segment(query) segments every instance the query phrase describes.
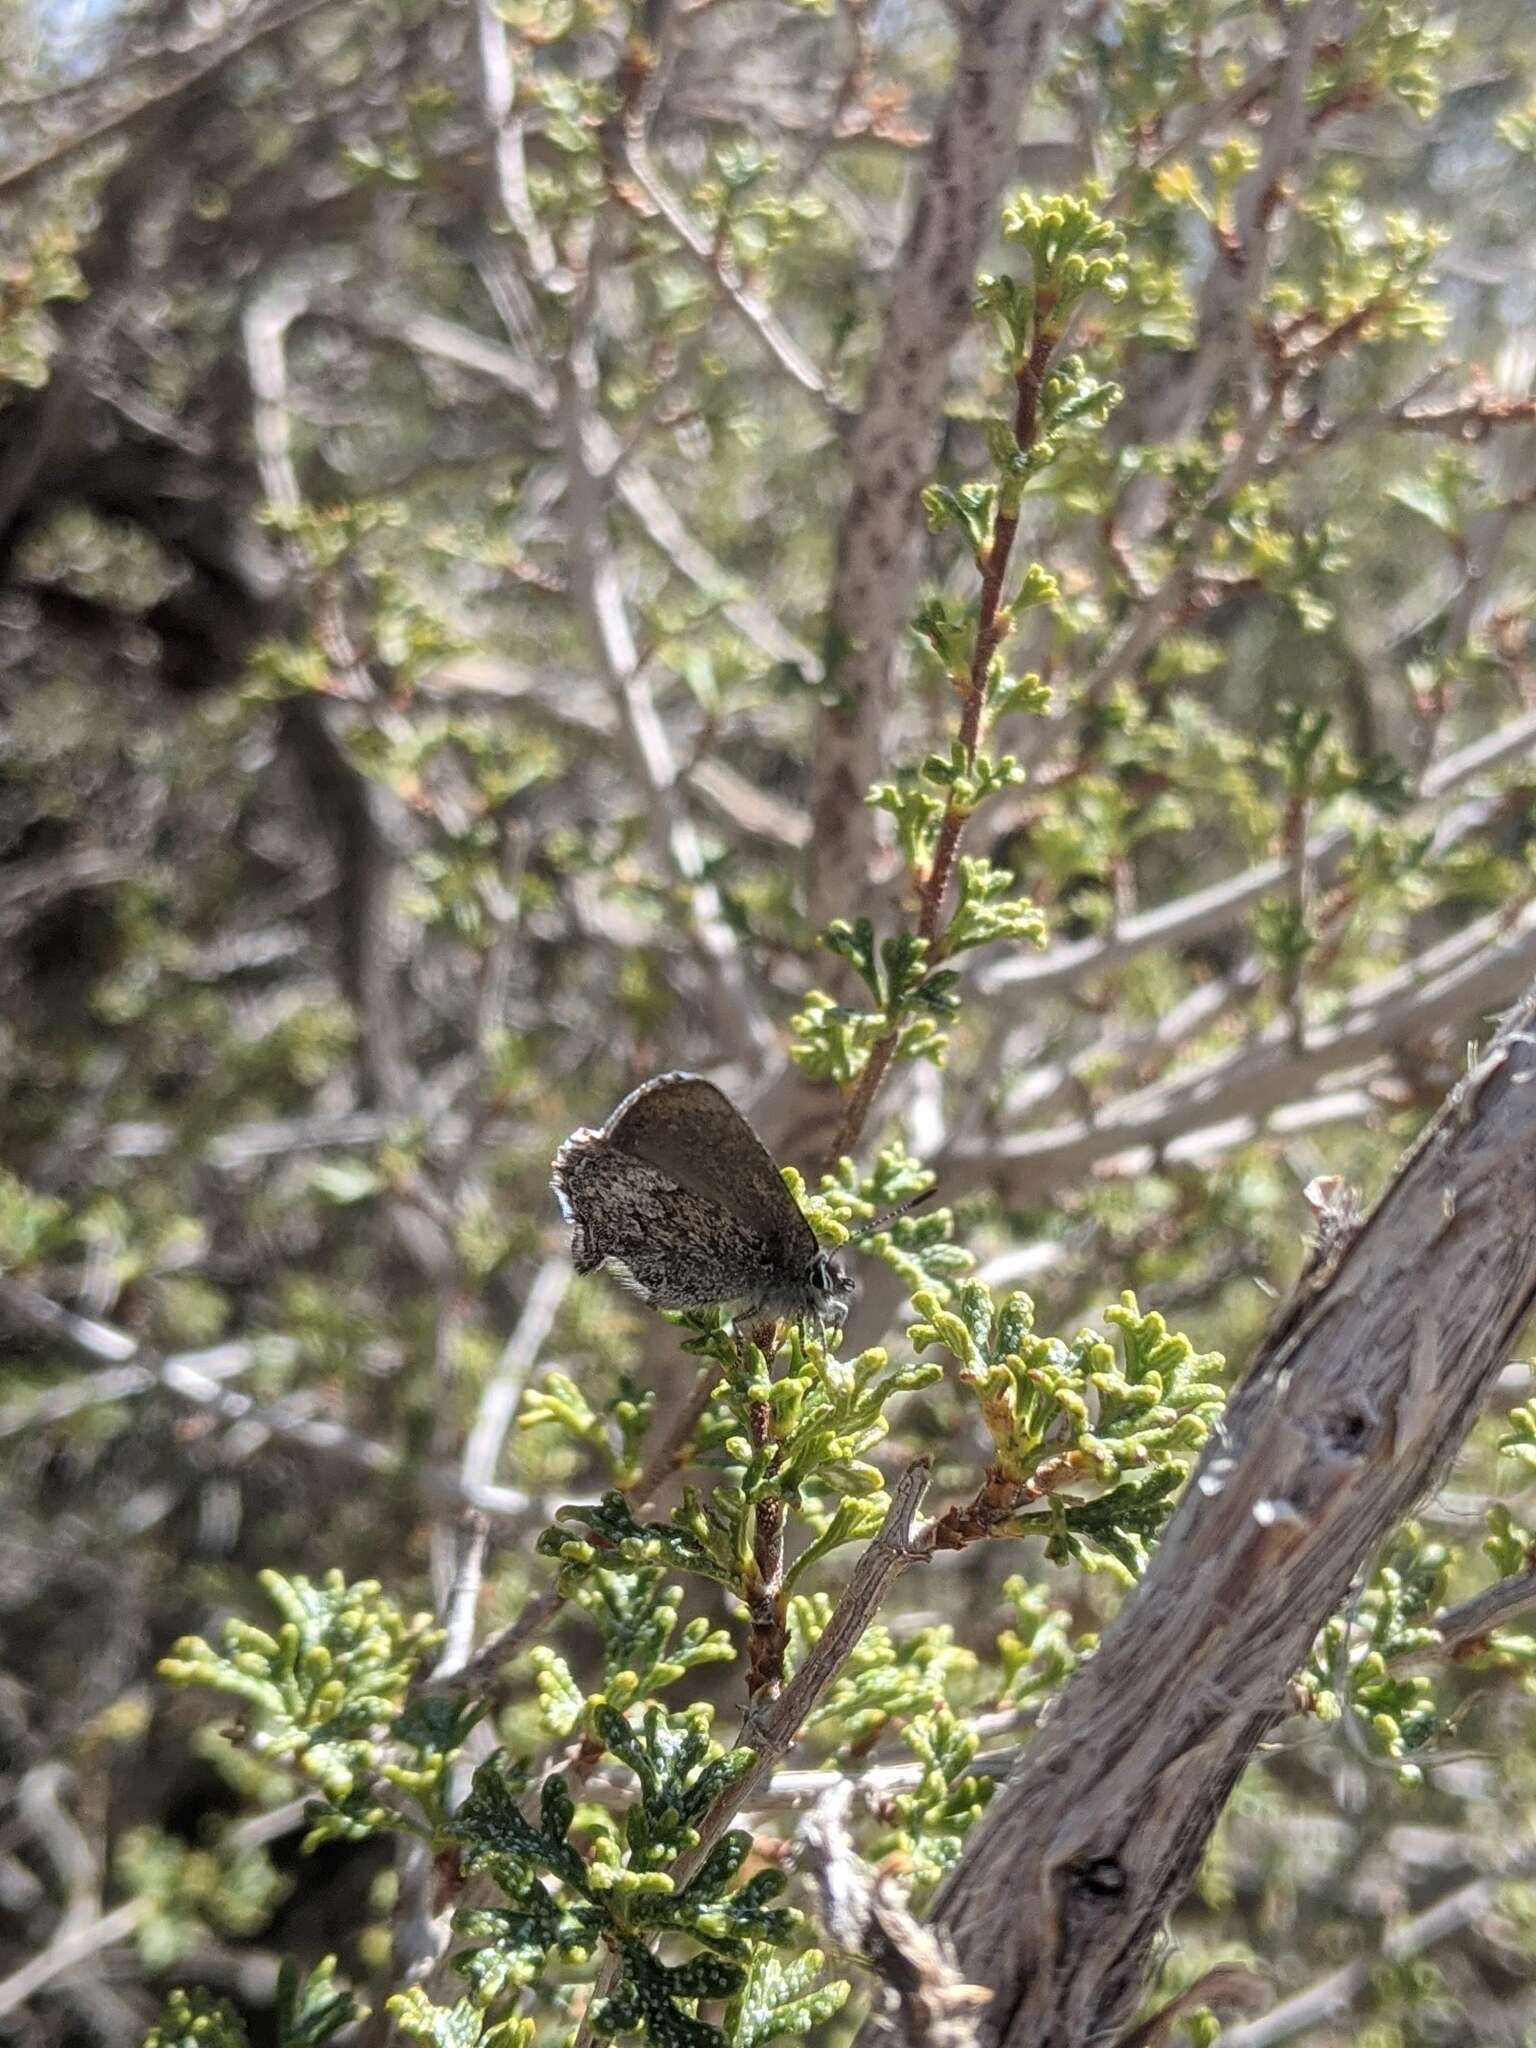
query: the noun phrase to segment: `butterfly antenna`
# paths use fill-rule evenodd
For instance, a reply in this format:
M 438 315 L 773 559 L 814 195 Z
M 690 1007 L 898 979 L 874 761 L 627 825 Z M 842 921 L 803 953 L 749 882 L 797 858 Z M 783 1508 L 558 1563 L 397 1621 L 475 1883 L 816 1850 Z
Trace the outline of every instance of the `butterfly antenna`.
M 937 1192 L 937 1182 L 924 1190 L 910 1197 L 905 1201 L 878 1214 L 851 1232 L 846 1242 L 850 1244 L 857 1244 L 872 1236 L 887 1230 L 892 1224 L 932 1198 Z

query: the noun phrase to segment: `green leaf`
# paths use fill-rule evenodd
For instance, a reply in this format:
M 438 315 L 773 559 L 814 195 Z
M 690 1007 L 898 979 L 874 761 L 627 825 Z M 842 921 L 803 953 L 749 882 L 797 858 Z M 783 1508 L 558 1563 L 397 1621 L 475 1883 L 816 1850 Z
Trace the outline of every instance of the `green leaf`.
M 587 1890 L 588 1868 L 567 1839 L 573 1811 L 568 1789 L 557 1773 L 546 1780 L 541 1796 L 541 1824 L 537 1828 L 525 1818 L 519 1802 L 524 1790 L 524 1773 L 504 1751 L 497 1751 L 476 1769 L 469 1794 L 442 1830 L 445 1839 L 461 1844 L 466 1871 L 487 1870 L 507 1891 L 521 1895 L 536 1872 L 547 1869 L 583 1896 Z
M 434 2005 L 420 1986 L 392 1996 L 385 2003 L 400 2031 L 410 2039 L 428 2044 L 428 2048 L 532 2048 L 536 2023 L 528 2017 L 491 2023 L 482 2008 L 466 1997 L 451 2007 Z
M 765 2048 L 765 2044 L 782 2038 L 802 2039 L 839 2012 L 850 1994 L 850 1985 L 842 1979 L 821 1980 L 826 1958 L 820 1950 L 812 1947 L 796 1957 L 781 1958 L 768 1949 L 758 1947 L 725 2016 L 724 2033 L 729 2048 Z

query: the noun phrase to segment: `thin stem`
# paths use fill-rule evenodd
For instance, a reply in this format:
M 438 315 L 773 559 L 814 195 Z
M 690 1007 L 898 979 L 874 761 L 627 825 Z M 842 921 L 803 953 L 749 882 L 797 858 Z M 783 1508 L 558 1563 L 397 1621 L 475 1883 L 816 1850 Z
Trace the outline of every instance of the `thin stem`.
M 980 744 L 990 666 L 1009 624 L 1001 615 L 1003 583 L 1018 529 L 1017 512 L 998 512 L 983 571 L 978 627 L 965 688 L 960 737 L 967 768 L 973 768 Z M 931 963 L 942 957 L 938 928 L 967 815 L 951 798 L 947 805 L 929 872 L 921 893 L 919 932 L 929 942 Z M 1040 396 L 1050 358 L 1059 336 L 1049 328 L 1038 331 L 1028 357 L 1016 375 L 1014 438 L 1021 453 L 1033 447 L 1038 429 Z
M 1298 1053 L 1305 1050 L 1306 1027 L 1303 1000 L 1304 962 L 1297 950 L 1309 928 L 1312 899 L 1311 872 L 1307 857 L 1308 802 L 1304 787 L 1297 789 L 1288 800 L 1283 827 L 1283 853 L 1287 874 L 1287 897 L 1294 925 L 1289 937 L 1291 951 L 1281 978 L 1280 1000 L 1290 1020 L 1292 1046 Z
M 826 1694 L 874 1618 L 888 1591 L 909 1565 L 923 1555 L 913 1541 L 912 1526 L 929 1480 L 929 1462 L 918 1458 L 894 1483 L 885 1522 L 854 1568 L 854 1572 L 816 1644 L 776 1701 L 750 1711 L 740 1743 L 755 1753 L 753 1764 L 699 1822 L 699 1842 L 679 1859 L 672 1872 L 675 1887 L 685 1887 L 737 1813 L 755 1802 L 797 1737 L 805 1721 Z
M 881 1039 L 872 1047 L 867 1061 L 846 1101 L 843 1114 L 825 1159 L 823 1170 L 830 1173 L 841 1158 L 852 1152 L 863 1130 L 873 1103 L 893 1058 L 899 1035 L 893 1031 Z
M 977 630 L 962 691 L 963 704 L 959 736 L 967 770 L 973 768 L 981 745 L 991 664 L 1011 624 L 1002 604 L 1004 582 L 1018 530 L 1018 511 L 998 510 L 983 565 Z M 945 957 L 940 924 L 968 814 L 951 796 L 945 808 L 929 869 L 920 889 L 918 929 L 928 948 L 926 963 L 931 968 Z M 829 1171 L 856 1146 L 895 1055 L 900 1029 L 890 1031 L 875 1043 L 848 1099 L 824 1164 Z M 1051 356 L 1061 335 L 1055 328 L 1041 325 L 1015 379 L 1014 441 L 1021 454 L 1033 447 L 1039 430 L 1040 399 Z

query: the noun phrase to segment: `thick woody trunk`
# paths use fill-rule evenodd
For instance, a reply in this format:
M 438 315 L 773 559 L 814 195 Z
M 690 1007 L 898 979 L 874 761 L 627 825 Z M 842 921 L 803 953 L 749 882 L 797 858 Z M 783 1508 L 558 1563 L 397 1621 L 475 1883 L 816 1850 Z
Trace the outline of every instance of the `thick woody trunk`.
M 1236 1778 L 1287 1707 L 1287 1687 L 1312 1641 L 1391 1529 L 1446 1470 L 1536 1300 L 1536 993 L 1528 995 L 1359 1226 L 1341 1225 L 1272 1326 L 1137 1590 L 1093 1659 L 1081 1669 L 968 1842 L 934 1909 L 967 1979 L 994 1992 L 983 2030 L 1001 2048 L 1071 2048 L 1113 2041 L 1135 2006 L 1153 1942 L 1189 1883 Z

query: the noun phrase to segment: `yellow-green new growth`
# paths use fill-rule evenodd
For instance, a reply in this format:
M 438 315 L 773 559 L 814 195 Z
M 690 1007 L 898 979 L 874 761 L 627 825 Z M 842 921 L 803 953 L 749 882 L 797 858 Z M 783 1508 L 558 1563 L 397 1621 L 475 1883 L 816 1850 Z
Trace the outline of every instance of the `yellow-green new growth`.
M 389 1997 L 385 2005 L 402 2034 L 431 2048 L 531 2048 L 536 2027 L 530 2018 L 514 2018 L 490 2023 L 483 2008 L 467 1997 L 448 2007 L 434 2005 L 420 1986 Z
M 348 1585 L 340 1571 L 328 1572 L 319 1584 L 267 1570 L 259 1580 L 282 1620 L 274 1635 L 237 1618 L 225 1623 L 222 1652 L 199 1637 L 182 1638 L 158 1668 L 171 1681 L 231 1692 L 247 1702 L 251 1746 L 267 1757 L 291 1761 L 334 1802 L 346 1801 L 361 1789 L 377 1766 L 379 1739 L 401 1711 L 413 1677 L 443 1636 L 426 1614 L 408 1617 L 372 1579 Z
M 1143 1314 L 1129 1291 L 1104 1313 L 1120 1347 L 1093 1330 L 1081 1330 L 1070 1342 L 1034 1335 L 1034 1302 L 1021 1292 L 996 1303 L 984 1284 L 970 1280 L 959 1289 L 952 1309 L 923 1291 L 913 1297 L 922 1320 L 908 1330 L 916 1347 L 942 1346 L 959 1362 L 958 1381 L 973 1392 L 994 1446 L 988 1487 L 973 1516 L 960 1518 L 967 1542 L 980 1532 L 1046 1535 L 1048 1555 L 1135 1577 L 1144 1565 L 1148 1540 L 1165 1517 L 1225 1397 L 1211 1376 L 1223 1364 L 1218 1354 L 1198 1354 L 1187 1337 L 1169 1331 L 1160 1313 Z

